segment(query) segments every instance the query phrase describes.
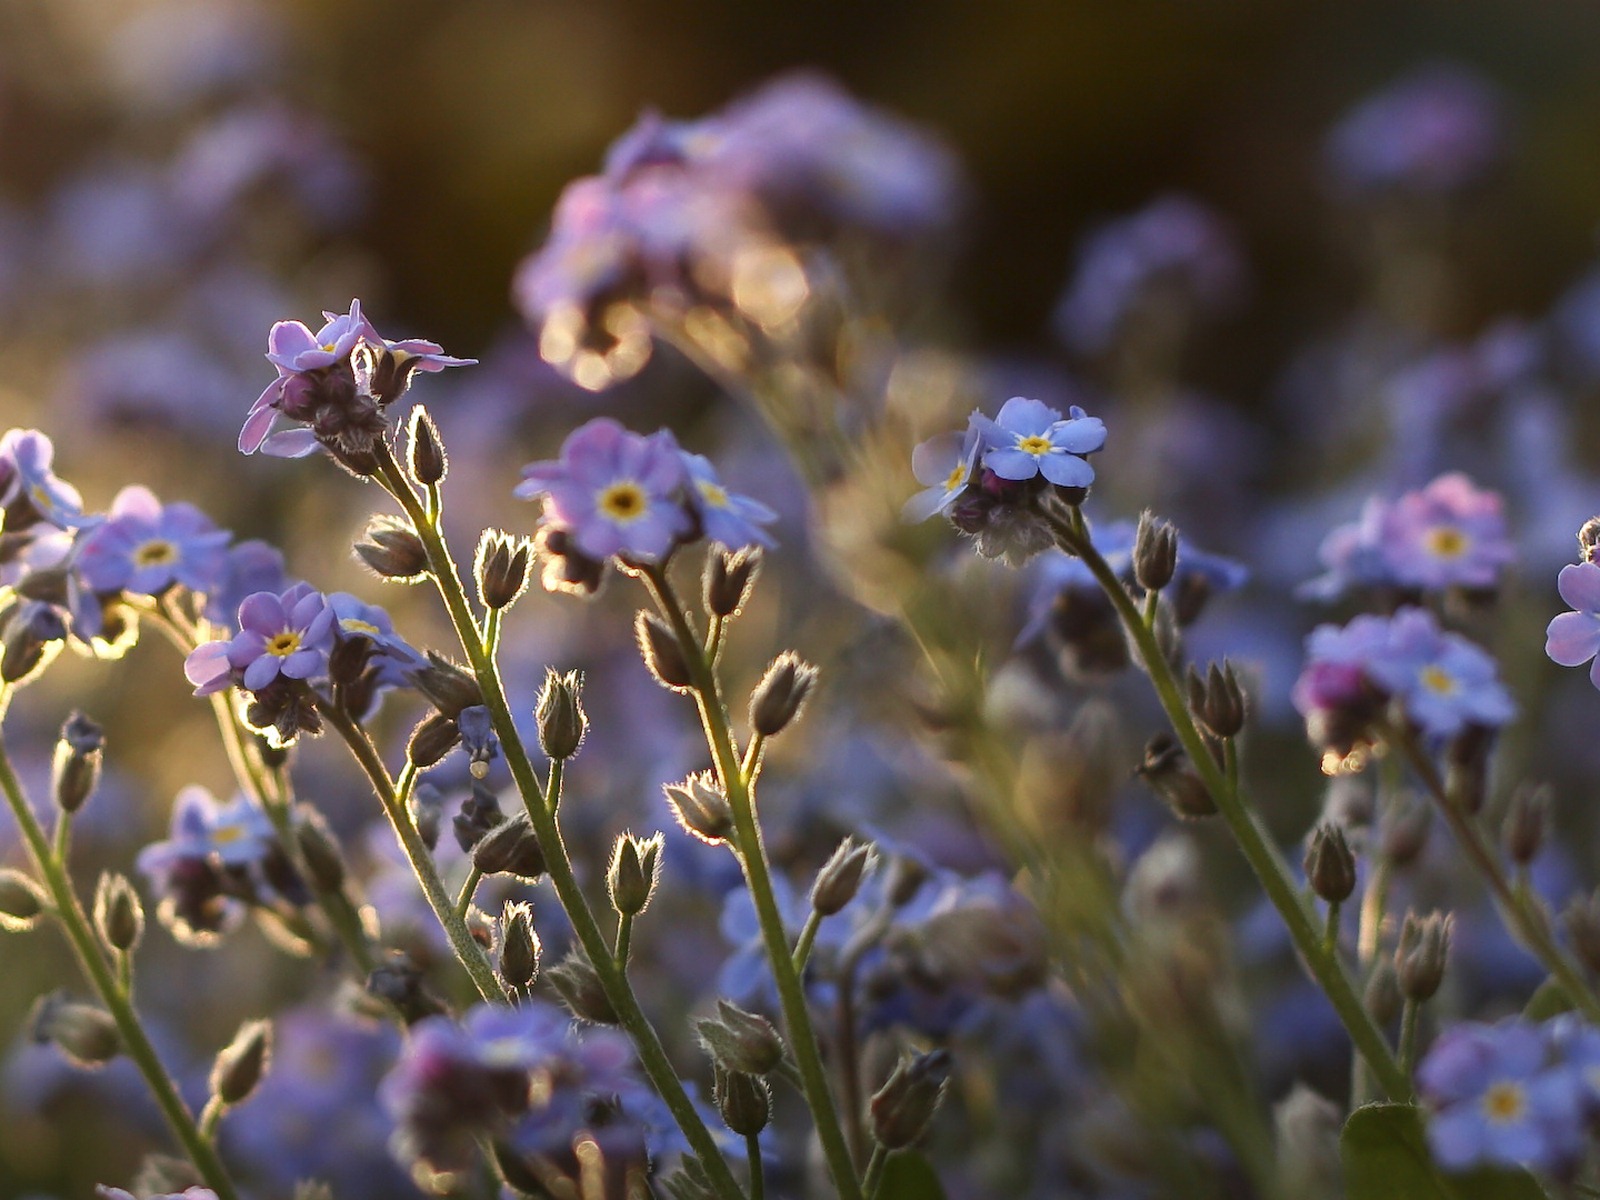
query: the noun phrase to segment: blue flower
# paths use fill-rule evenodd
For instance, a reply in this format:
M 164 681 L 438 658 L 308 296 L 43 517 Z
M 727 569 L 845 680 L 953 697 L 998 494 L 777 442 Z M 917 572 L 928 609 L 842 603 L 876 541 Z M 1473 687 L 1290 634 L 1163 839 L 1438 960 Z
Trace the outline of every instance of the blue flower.
M 699 520 L 704 536 L 731 549 L 755 545 L 770 548 L 776 545 L 771 536 L 759 526 L 776 521 L 777 515 L 772 509 L 751 498 L 728 491 L 722 484 L 711 462 L 706 457 L 685 452 L 681 456 L 689 478 L 686 493 L 689 507 Z
M 971 481 L 981 446 L 979 430 L 975 422 L 970 421 L 964 433 L 944 433 L 920 444 L 913 450 L 912 465 L 914 476 L 926 488 L 906 501 L 903 510 L 904 520 L 917 523 L 948 509 Z
M 1390 619 L 1384 651 L 1366 664 L 1367 673 L 1379 686 L 1399 697 L 1405 715 L 1429 735 L 1451 738 L 1470 725 L 1498 728 L 1512 720 L 1516 707 L 1499 679 L 1495 662 L 1485 651 L 1458 635 L 1441 631 L 1431 613 L 1419 608 L 1403 608 Z
M 1563 600 L 1575 609 L 1552 618 L 1547 628 L 1546 654 L 1561 666 L 1578 666 L 1595 658 L 1600 651 L 1600 564 L 1587 561 L 1563 567 L 1558 577 L 1558 590 Z M 1591 682 L 1600 689 L 1600 658 L 1590 671 Z
M 96 523 L 100 518 L 84 513 L 81 497 L 75 488 L 59 479 L 52 470 L 53 445 L 48 437 L 35 430 L 12 429 L 0 436 L 0 509 L 4 509 L 4 527 L 7 533 L 18 532 L 42 520 L 63 529 L 73 529 Z
M 101 594 L 124 592 L 157 597 L 178 583 L 197 593 L 208 593 L 219 583 L 226 563 L 226 549 L 231 535 L 220 529 L 195 506 L 181 502 L 163 506 L 148 489 L 133 485 L 118 492 L 106 521 L 87 533 L 76 557 L 79 571 L 88 588 Z
M 1102 421 L 1088 416 L 1080 406 L 1071 406 L 1067 419 L 1042 401 L 1014 396 L 1005 403 L 994 421 L 977 412 L 972 419 L 980 432 L 985 447 L 981 465 L 1002 479 L 1021 482 L 1040 475 L 1057 486 L 1083 488 L 1093 483 L 1094 470 L 1082 456 L 1102 449 L 1107 435 Z

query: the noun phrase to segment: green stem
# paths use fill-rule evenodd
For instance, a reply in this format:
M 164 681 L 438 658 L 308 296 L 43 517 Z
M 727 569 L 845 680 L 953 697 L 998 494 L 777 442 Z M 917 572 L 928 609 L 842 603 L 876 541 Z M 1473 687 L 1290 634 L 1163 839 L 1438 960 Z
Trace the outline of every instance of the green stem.
M 689 668 L 703 727 L 733 816 L 738 855 L 760 923 L 765 948 L 778 990 L 786 1026 L 830 1174 L 842 1200 L 862 1200 L 855 1168 L 828 1082 L 802 983 L 791 956 L 790 943 L 772 883 L 771 871 L 743 764 L 735 744 L 717 676 L 709 664 L 663 569 L 652 566 L 641 572 L 663 616 L 669 621 Z
M 1581 968 L 1561 949 L 1528 893 L 1521 893 L 1511 884 L 1495 854 L 1471 816 L 1450 800 L 1445 784 L 1434 763 L 1406 731 L 1392 731 L 1392 739 L 1398 743 L 1434 801 L 1469 860 L 1488 885 L 1504 917 L 1525 948 L 1535 956 L 1590 1022 L 1600 1022 L 1600 999 L 1585 982 Z
M 1311 916 L 1297 894 L 1292 875 L 1274 843 L 1265 834 L 1252 811 L 1217 762 L 1189 714 L 1183 693 L 1155 638 L 1120 580 L 1092 544 L 1079 511 L 1071 508 L 1069 517 L 1049 517 L 1063 548 L 1082 559 L 1117 610 L 1120 618 L 1132 637 L 1166 715 L 1239 846 L 1284 923 L 1309 973 L 1329 998 L 1360 1055 L 1367 1061 L 1387 1097 L 1403 1103 L 1413 1094 L 1409 1079 L 1400 1067 L 1382 1033 L 1367 1012 L 1337 957 L 1325 951 Z
M 750 1200 L 764 1200 L 764 1173 L 759 1138 L 757 1134 L 746 1135 L 746 1146 L 750 1183 Z
M 457 895 L 454 905 L 455 912 L 464 919 L 471 907 L 479 885 L 483 878 L 483 871 L 474 865 L 470 869 L 467 877 Z
M 579 943 L 596 972 L 623 1028 L 631 1035 L 644 1070 L 672 1113 L 721 1200 L 740 1200 L 743 1194 L 717 1143 L 694 1106 L 624 973 L 617 969 L 611 950 L 579 883 L 554 815 L 561 775 L 557 764 L 552 764 L 549 790 L 542 788 L 520 736 L 494 659 L 485 652 L 457 569 L 437 522 L 438 504 L 425 511 L 385 444 L 378 448 L 381 479 L 408 516 L 427 551 L 434 580 L 480 688 L 511 773 L 545 855 L 547 871 Z
M 1413 1071 L 1415 1063 L 1417 1028 L 1421 1005 L 1416 1000 L 1408 998 L 1403 1003 L 1401 1032 L 1398 1053 L 1401 1066 L 1409 1075 Z
M 624 913 L 619 915 L 614 957 L 619 970 L 626 972 L 629 961 L 631 946 L 631 939 L 633 924 L 633 915 Z
M 813 910 L 808 916 L 793 953 L 794 970 L 798 974 L 803 975 L 823 918 L 821 914 Z
M 1342 904 L 1337 901 L 1328 902 L 1323 939 L 1323 949 L 1330 956 L 1336 955 L 1337 951 L 1340 926 L 1340 919 Z
M 876 1200 L 881 1188 L 889 1153 L 883 1145 L 875 1145 L 870 1159 L 862 1186 L 866 1200 Z
M 115 1022 L 123 1049 L 140 1070 L 168 1125 L 206 1183 L 223 1200 L 237 1200 L 237 1192 L 214 1147 L 204 1137 L 149 1040 L 126 992 L 119 986 L 67 874 L 65 864 L 52 856 L 49 842 L 12 769 L 4 744 L 0 739 L 0 785 L 20 827 L 36 872 L 43 880 L 85 975 Z
M 388 772 L 366 732 L 346 713 L 334 706 L 321 708 L 323 717 L 345 742 L 371 783 L 408 859 L 425 897 L 445 932 L 457 959 L 469 975 L 480 997 L 487 1003 L 507 1003 L 512 1000 L 496 976 L 484 950 L 472 937 L 461 915 L 456 912 L 440 878 L 430 852 L 406 809 L 401 805 Z

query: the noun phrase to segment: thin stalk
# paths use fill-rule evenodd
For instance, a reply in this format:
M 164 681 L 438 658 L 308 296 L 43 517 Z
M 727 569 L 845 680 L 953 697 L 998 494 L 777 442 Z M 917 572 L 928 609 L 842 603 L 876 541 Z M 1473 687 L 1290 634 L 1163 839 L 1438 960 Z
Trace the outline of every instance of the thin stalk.
M 741 1200 L 743 1193 L 718 1145 L 695 1108 L 625 975 L 616 968 L 611 950 L 578 881 L 555 816 L 560 780 L 559 764 L 552 764 L 549 789 L 542 788 L 517 728 L 495 661 L 485 652 L 455 563 L 439 528 L 437 500 L 424 509 L 387 446 L 379 444 L 380 478 L 405 512 L 426 549 L 435 583 L 481 690 L 511 774 L 545 854 L 547 872 L 576 935 L 622 1025 L 633 1040 L 643 1069 L 672 1113 L 721 1200 Z
M 631 946 L 631 939 L 633 924 L 633 915 L 626 913 L 619 914 L 614 956 L 619 970 L 626 971 L 629 961 Z
M 758 1135 L 746 1135 L 746 1147 L 750 1184 L 750 1200 L 764 1200 L 764 1175 L 761 1150 Z
M 1369 1063 L 1380 1086 L 1390 1099 L 1403 1102 L 1413 1094 L 1409 1078 L 1400 1068 L 1384 1036 L 1365 1009 L 1337 957 L 1324 951 L 1320 933 L 1299 896 L 1287 864 L 1223 769 L 1218 764 L 1187 710 L 1185 698 L 1161 649 L 1124 586 L 1091 542 L 1079 511 L 1072 509 L 1070 516 L 1049 518 L 1064 549 L 1080 557 L 1112 602 L 1130 634 L 1169 721 L 1238 844 L 1290 934 L 1309 973 L 1329 998 L 1359 1054 Z
M 467 877 L 457 895 L 454 905 L 454 910 L 460 917 L 464 918 L 470 909 L 479 885 L 483 878 L 483 871 L 474 865 L 470 869 Z
M 796 1062 L 805 1085 L 804 1090 L 833 1182 L 843 1200 L 862 1200 L 849 1145 L 829 1086 L 801 980 L 791 956 L 789 938 L 774 892 L 770 867 L 750 790 L 715 673 L 711 668 L 663 570 L 649 566 L 642 574 L 663 616 L 670 623 L 688 666 L 704 732 L 733 816 L 738 857 L 756 909 Z
M 875 1145 L 863 1180 L 862 1189 L 867 1200 L 876 1200 L 881 1189 L 889 1153 L 883 1145 Z
M 343 739 L 371 783 L 408 859 L 425 897 L 443 928 L 457 958 L 470 977 L 480 997 L 487 1003 L 507 1003 L 512 999 L 501 985 L 483 949 L 471 936 L 462 917 L 456 912 L 440 878 L 430 852 L 406 810 L 400 805 L 393 782 L 366 732 L 345 713 L 332 705 L 321 711 L 325 720 Z
M 46 836 L 14 773 L 4 743 L 0 739 L 0 786 L 18 823 L 34 867 L 50 893 L 56 914 L 66 931 L 81 968 L 117 1026 L 123 1051 L 134 1061 L 174 1135 L 207 1184 L 223 1200 L 237 1200 L 237 1191 L 215 1148 L 204 1137 L 149 1040 L 126 991 L 119 986 L 69 878 L 65 864 L 53 858 Z
M 1556 942 L 1546 922 L 1534 911 L 1530 894 L 1516 890 L 1472 817 L 1450 801 L 1445 785 L 1436 767 L 1413 738 L 1403 731 L 1397 731 L 1394 736 L 1470 861 L 1488 885 L 1502 913 L 1525 948 L 1537 958 L 1574 1004 L 1592 1022 L 1600 1022 L 1600 997 L 1586 984 L 1581 967 Z
M 823 918 L 821 914 L 813 910 L 808 916 L 797 941 L 793 954 L 794 968 L 797 974 L 803 974 Z
M 1402 1068 L 1409 1074 L 1413 1071 L 1415 1064 L 1417 1029 L 1421 1005 L 1415 1000 L 1408 997 L 1403 1003 L 1401 1032 L 1399 1046 L 1399 1057 Z
M 1336 956 L 1340 929 L 1340 920 L 1342 904 L 1337 901 L 1328 902 L 1323 939 L 1323 949 L 1330 956 Z

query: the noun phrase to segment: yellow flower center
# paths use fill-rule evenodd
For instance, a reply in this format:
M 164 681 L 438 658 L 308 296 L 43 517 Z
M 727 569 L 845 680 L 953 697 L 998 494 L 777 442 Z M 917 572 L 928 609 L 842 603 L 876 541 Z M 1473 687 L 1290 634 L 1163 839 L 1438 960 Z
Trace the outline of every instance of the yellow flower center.
M 696 481 L 697 488 L 705 503 L 711 507 L 720 509 L 728 507 L 728 495 L 725 489 L 714 483 L 706 481 Z
M 170 541 L 163 539 L 153 539 L 140 545 L 134 553 L 134 562 L 141 567 L 167 565 L 176 561 L 179 557 L 177 547 Z
M 239 825 L 224 825 L 212 831 L 212 840 L 220 845 L 226 845 L 240 840 L 244 835 L 244 831 Z
M 1456 680 L 1448 671 L 1436 665 L 1432 665 L 1423 669 L 1421 673 L 1421 681 L 1424 687 L 1440 695 L 1448 695 L 1457 690 L 1458 685 Z
M 966 471 L 965 463 L 958 463 L 950 472 L 945 482 L 944 487 L 946 491 L 953 491 L 962 485 L 965 481 Z
M 1441 526 L 1430 530 L 1426 535 L 1425 542 L 1428 550 L 1438 558 L 1458 558 L 1468 550 L 1469 541 L 1465 533 L 1456 527 Z
M 1503 1081 L 1493 1085 L 1485 1092 L 1482 1103 L 1484 1114 L 1490 1121 L 1500 1124 L 1505 1124 L 1520 1120 L 1527 1107 L 1524 1089 L 1518 1083 Z
M 612 520 L 620 522 L 630 522 L 644 515 L 648 506 L 648 500 L 642 487 L 634 481 L 624 480 L 612 484 L 601 493 L 598 502 L 599 512 Z
M 266 645 L 266 652 L 277 657 L 285 658 L 296 652 L 299 647 L 301 638 L 298 632 L 290 630 L 275 635 Z
M 1032 435 L 1020 438 L 1017 444 L 1017 448 L 1028 454 L 1036 456 L 1048 453 L 1054 448 L 1047 437 L 1040 435 Z
M 320 348 L 323 352 L 332 353 L 336 350 L 336 343 L 322 344 Z
M 341 620 L 340 627 L 344 632 L 361 635 L 376 639 L 381 636 L 381 632 L 375 625 L 353 617 Z

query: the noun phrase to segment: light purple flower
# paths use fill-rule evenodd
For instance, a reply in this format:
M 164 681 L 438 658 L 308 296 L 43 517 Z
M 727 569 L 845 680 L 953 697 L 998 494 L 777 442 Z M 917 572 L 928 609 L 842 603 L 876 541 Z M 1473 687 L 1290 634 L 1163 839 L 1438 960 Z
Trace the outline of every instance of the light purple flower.
M 1579 666 L 1595 657 L 1600 650 L 1600 564 L 1586 561 L 1564 566 L 1558 576 L 1558 589 L 1562 599 L 1576 610 L 1556 615 L 1547 626 L 1546 654 L 1561 666 Z M 1596 687 L 1600 689 L 1600 659 L 1596 659 L 1589 676 Z
M 1442 632 L 1429 610 L 1403 607 L 1390 619 L 1381 652 L 1364 663 L 1367 675 L 1381 688 L 1399 698 L 1405 715 L 1430 736 L 1453 737 L 1469 725 L 1497 728 L 1512 720 L 1516 707 L 1499 679 L 1495 662 L 1485 651 L 1457 634 Z
M 229 549 L 216 587 L 207 597 L 204 616 L 214 626 L 232 631 L 237 629 L 238 610 L 245 597 L 257 591 L 283 592 L 289 585 L 282 553 L 264 541 L 249 540 L 235 544 Z
M 17 532 L 38 518 L 63 529 L 76 529 L 96 523 L 100 518 L 84 513 L 81 496 L 75 488 L 56 477 L 52 469 L 53 445 L 49 438 L 38 431 L 13 428 L 0 437 L 0 509 L 5 509 L 6 532 Z
M 972 477 L 981 445 L 980 432 L 975 422 L 970 421 L 964 433 L 944 433 L 919 444 L 912 453 L 912 467 L 915 478 L 926 487 L 908 499 L 902 510 L 903 519 L 910 522 L 919 522 L 948 509 L 967 486 Z
M 106 521 L 86 534 L 76 559 L 84 583 L 95 593 L 127 592 L 156 597 L 178 583 L 197 593 L 209 593 L 219 582 L 225 567 L 230 533 L 219 529 L 196 506 L 181 502 L 163 506 L 148 489 L 130 485 L 116 495 Z
M 618 553 L 644 560 L 659 560 L 677 541 L 692 534 L 694 521 L 682 498 L 689 479 L 681 452 L 669 431 L 662 430 L 648 437 L 630 432 L 610 418 L 597 418 L 576 429 L 563 443 L 559 460 L 536 463 L 523 468 L 523 482 L 514 491 L 519 498 L 543 497 L 545 523 L 566 531 L 581 552 L 598 562 Z
M 276 843 L 273 827 L 265 812 L 249 798 L 241 794 L 224 803 L 217 800 L 206 788 L 192 785 L 181 790 L 175 799 L 168 840 L 147 845 L 138 858 L 138 868 L 160 886 L 166 875 L 180 860 L 214 858 L 228 867 L 242 867 L 262 862 Z
M 1426 1132 L 1435 1160 L 1448 1171 L 1463 1171 L 1481 1164 L 1524 1167 L 1558 1173 L 1572 1165 L 1582 1154 L 1585 1139 L 1583 1089 L 1577 1072 L 1552 1060 L 1545 1037 L 1531 1024 L 1516 1018 L 1493 1026 L 1466 1022 L 1447 1029 L 1432 1046 L 1417 1070 L 1417 1083 L 1432 1112 Z
M 310 423 L 320 407 L 340 405 L 354 399 L 354 378 L 349 361 L 367 326 L 358 300 L 353 300 L 348 314 L 324 313 L 325 323 L 316 334 L 300 321 L 278 321 L 269 331 L 267 358 L 278 370 L 278 377 L 265 389 L 249 411 L 239 437 L 239 449 L 248 455 L 259 450 L 281 457 L 299 457 L 311 452 L 318 445 L 314 431 L 307 429 L 291 430 L 269 437 L 278 412 L 296 420 Z
M 1065 487 L 1088 487 L 1094 480 L 1094 470 L 1082 456 L 1102 448 L 1107 434 L 1101 419 L 1089 417 L 1082 408 L 1072 405 L 1067 418 L 1040 400 L 1012 396 L 1003 406 L 994 421 L 979 412 L 972 417 L 984 442 L 982 465 L 1004 480 L 1023 481 L 1042 475 L 1050 483 Z
M 683 452 L 682 458 L 688 477 L 685 495 L 690 509 L 698 519 L 704 536 L 731 549 L 749 546 L 774 547 L 775 541 L 761 526 L 777 520 L 777 512 L 752 498 L 729 491 L 721 482 L 713 465 L 706 457 Z
M 321 594 L 302 582 L 281 594 L 257 591 L 241 602 L 238 615 L 240 631 L 228 642 L 210 642 L 191 652 L 185 663 L 185 674 L 196 687 L 195 695 L 208 695 L 223 689 L 236 679 L 245 690 L 260 691 L 281 676 L 302 681 L 317 675 L 326 668 L 328 654 L 334 645 L 335 611 Z

